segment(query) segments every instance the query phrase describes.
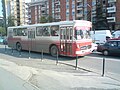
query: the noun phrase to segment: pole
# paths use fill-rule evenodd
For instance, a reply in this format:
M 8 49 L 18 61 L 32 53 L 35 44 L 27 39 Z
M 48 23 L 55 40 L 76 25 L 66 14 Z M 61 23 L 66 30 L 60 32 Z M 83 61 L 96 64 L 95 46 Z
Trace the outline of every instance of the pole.
M 21 58 L 21 50 L 19 50 L 19 55 Z
M 42 48 L 41 55 L 41 62 L 43 59 L 43 50 Z
M 29 60 L 31 57 L 30 46 L 29 49 Z
M 11 48 L 12 50 L 12 56 L 14 52 L 14 47 L 13 44 Z
M 7 53 L 7 48 L 5 43 L 5 53 Z
M 102 78 L 104 76 L 105 72 L 105 58 L 103 58 L 103 65 L 102 74 Z
M 58 63 L 58 52 L 57 50 L 56 61 L 56 66 Z
M 78 67 L 78 55 L 76 55 L 76 64 L 75 68 L 77 71 Z

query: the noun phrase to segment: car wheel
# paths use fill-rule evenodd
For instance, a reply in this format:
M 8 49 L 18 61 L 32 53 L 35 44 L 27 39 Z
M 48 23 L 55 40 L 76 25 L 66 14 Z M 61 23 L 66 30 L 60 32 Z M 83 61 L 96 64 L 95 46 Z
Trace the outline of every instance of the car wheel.
M 103 55 L 107 56 L 108 54 L 109 56 L 109 51 L 108 50 L 104 50 L 103 53 Z
M 22 47 L 20 43 L 17 43 L 16 46 L 17 51 L 21 51 L 22 49 Z
M 57 56 L 58 49 L 57 46 L 53 45 L 50 49 L 50 52 L 52 56 Z

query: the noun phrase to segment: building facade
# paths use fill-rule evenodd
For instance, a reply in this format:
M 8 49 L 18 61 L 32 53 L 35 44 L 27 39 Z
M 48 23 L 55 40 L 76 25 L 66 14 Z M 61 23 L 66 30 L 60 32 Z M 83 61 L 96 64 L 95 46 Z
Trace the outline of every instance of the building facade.
M 120 8 L 119 3 L 120 5 L 120 0 L 32 0 L 31 4 L 30 2 L 28 7 L 29 9 L 29 24 L 40 23 L 40 18 L 43 16 L 47 17 L 51 16 L 53 20 L 53 21 L 57 21 L 74 20 L 83 20 L 81 19 L 92 21 L 93 23 L 96 22 L 97 13 L 96 8 L 97 10 L 97 5 L 100 3 L 102 5 L 103 17 L 107 17 L 106 18 L 109 28 L 113 30 L 120 29 L 120 16 L 119 18 L 120 12 Z
M 110 28 L 111 29 L 115 30 L 119 29 L 120 31 L 120 0 L 108 0 L 107 9 L 107 18 Z
M 25 11 L 25 0 L 7 0 L 5 1 L 6 11 L 6 18 L 11 15 L 12 16 L 14 16 L 15 20 L 14 21 L 16 26 L 22 25 L 26 24 Z
M 53 20 L 51 21 L 57 21 L 74 20 L 79 19 L 79 20 L 83 19 L 87 20 L 88 19 L 87 16 L 87 0 L 41 0 L 43 1 L 39 0 L 39 1 L 32 0 L 31 4 L 30 2 L 28 6 L 29 8 L 29 24 L 40 23 L 40 20 L 41 16 L 50 17 L 48 16 L 52 17 Z

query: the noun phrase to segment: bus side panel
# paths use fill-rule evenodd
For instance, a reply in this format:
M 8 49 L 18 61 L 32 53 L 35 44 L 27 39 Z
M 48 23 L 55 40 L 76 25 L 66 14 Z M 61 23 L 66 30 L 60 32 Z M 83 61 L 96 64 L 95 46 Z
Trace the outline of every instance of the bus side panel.
M 22 40 L 19 38 L 9 37 L 8 40 L 8 47 L 10 47 L 16 49 L 16 42 L 20 42 Z
M 57 37 L 52 37 L 52 38 L 49 36 L 43 36 L 45 37 L 40 36 L 38 37 L 36 37 L 36 43 L 35 47 L 36 45 L 36 50 L 37 52 L 41 52 L 43 50 L 44 53 L 49 53 L 49 49 L 50 45 L 55 44 L 57 44 L 59 42 L 59 38 Z

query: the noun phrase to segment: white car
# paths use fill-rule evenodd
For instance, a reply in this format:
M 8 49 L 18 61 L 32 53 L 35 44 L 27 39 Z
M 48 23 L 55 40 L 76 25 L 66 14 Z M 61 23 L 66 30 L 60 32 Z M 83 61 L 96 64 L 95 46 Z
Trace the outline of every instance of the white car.
M 92 52 L 97 50 L 98 45 L 94 43 L 92 43 L 92 47 L 91 50 Z

